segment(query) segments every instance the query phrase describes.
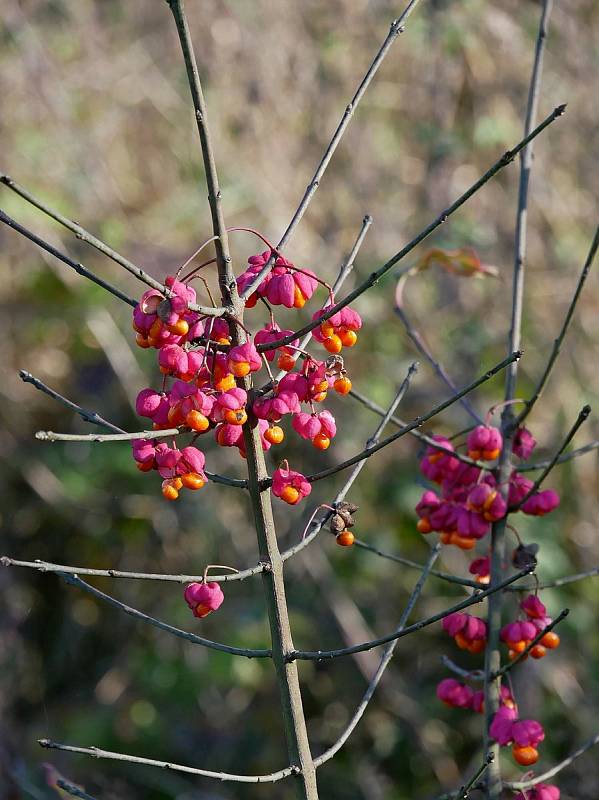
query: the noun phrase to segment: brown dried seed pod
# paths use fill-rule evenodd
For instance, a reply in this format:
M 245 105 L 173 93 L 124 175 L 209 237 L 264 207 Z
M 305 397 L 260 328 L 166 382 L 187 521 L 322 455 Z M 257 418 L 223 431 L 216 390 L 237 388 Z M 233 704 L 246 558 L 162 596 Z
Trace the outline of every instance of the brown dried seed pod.
M 336 513 L 331 517 L 330 524 L 330 530 L 336 534 L 342 531 L 347 527 L 345 521 L 341 515 Z

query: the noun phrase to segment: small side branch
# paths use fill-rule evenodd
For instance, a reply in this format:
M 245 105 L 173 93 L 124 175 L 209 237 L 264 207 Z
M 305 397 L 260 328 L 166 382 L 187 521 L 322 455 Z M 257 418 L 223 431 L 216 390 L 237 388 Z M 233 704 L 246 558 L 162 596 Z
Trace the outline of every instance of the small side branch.
M 569 766 L 578 758 L 599 743 L 599 733 L 598 733 L 579 747 L 563 760 L 547 771 L 528 780 L 523 781 L 507 782 L 502 785 L 509 790 L 525 790 L 550 779 Z
M 307 188 L 301 201 L 277 247 L 279 251 L 286 246 L 306 211 L 339 144 L 357 108 L 393 43 L 405 27 L 405 22 L 420 0 L 410 0 L 404 11 L 398 19 L 393 21 L 387 36 L 346 109 L 322 158 Z M 246 289 L 242 294 L 242 299 L 246 300 L 255 290 L 266 276 L 274 264 L 275 258 L 271 257 L 252 283 Z
M 222 299 L 235 310 L 235 301 L 238 301 L 235 278 L 232 268 L 232 261 L 229 251 L 228 236 L 222 208 L 222 194 L 220 189 L 213 149 L 212 139 L 208 124 L 207 110 L 190 32 L 184 9 L 183 0 L 167 0 L 174 18 L 184 59 L 188 81 L 193 103 L 199 136 L 208 192 L 208 200 L 212 218 L 213 232 L 216 237 L 215 244 L 219 281 Z
M 68 794 L 74 797 L 81 798 L 81 800 L 95 800 L 95 798 L 76 785 L 71 783 L 63 778 L 58 778 L 56 782 L 58 787 L 59 787 Z
M 41 739 L 37 742 L 42 748 L 58 750 L 88 755 L 98 758 L 122 761 L 130 763 L 153 766 L 169 771 L 178 772 L 210 778 L 225 782 L 254 783 L 272 783 L 297 773 L 297 768 L 289 767 L 270 774 L 262 775 L 240 775 L 204 770 L 174 763 L 109 751 L 94 747 L 81 747 L 63 744 L 47 739 Z
M 593 451 L 599 449 L 599 440 L 594 440 L 586 445 L 561 456 L 555 462 L 555 464 L 562 464 Z M 517 468 L 519 472 L 535 471 L 541 469 L 545 469 L 548 465 L 552 464 L 552 460 L 545 460 L 545 461 L 521 465 Z
M 507 586 L 524 576 L 530 574 L 530 570 L 524 570 L 483 591 L 475 593 L 470 597 L 452 607 L 411 625 L 398 632 L 394 632 L 385 636 L 364 643 L 341 649 L 326 651 L 296 651 L 290 654 L 290 659 L 323 661 L 369 650 L 423 629 L 443 619 L 451 614 L 462 610 L 480 602 L 490 595 L 502 590 Z
M 40 431 L 36 433 L 36 438 L 43 441 L 88 441 L 97 442 L 124 441 L 136 439 L 151 439 L 174 435 L 181 433 L 178 429 L 172 429 L 160 431 L 146 431 L 133 434 L 129 434 L 106 420 L 95 412 L 88 411 L 54 390 L 25 370 L 20 370 L 19 375 L 24 382 L 32 384 L 38 389 L 77 413 L 86 421 L 114 431 L 114 434 L 104 435 L 91 434 L 87 435 L 68 434 Z M 247 481 L 243 479 L 237 479 L 211 472 L 205 471 L 206 476 L 212 482 L 237 488 L 247 488 Z
M 251 649 L 234 647 L 219 643 L 182 630 L 161 621 L 125 604 L 113 597 L 104 593 L 82 580 L 77 575 L 58 573 L 67 583 L 77 587 L 134 618 L 193 643 L 212 649 L 227 653 L 231 655 L 243 656 L 249 658 L 271 658 L 271 651 L 264 649 Z
M 445 368 L 434 356 L 423 337 L 411 322 L 404 309 L 400 306 L 396 305 L 394 310 L 402 323 L 407 334 L 416 348 L 430 364 L 437 375 L 444 384 L 453 392 L 457 392 L 457 387 Z M 460 403 L 470 416 L 478 423 L 484 422 L 474 409 L 467 398 L 461 398 Z
M 136 307 L 136 301 L 128 296 L 117 287 L 101 278 L 78 262 L 75 261 L 29 230 L 0 210 L 0 221 L 30 240 L 50 254 L 64 263 L 80 275 L 88 279 L 131 306 Z
M 73 233 L 78 239 L 87 243 L 124 268 L 141 281 L 158 291 L 165 292 L 165 287 L 137 266 L 78 224 L 64 216 L 41 200 L 33 195 L 9 176 L 5 174 L 0 174 L 0 182 L 6 186 L 26 201 Z
M 336 742 L 320 756 L 315 759 L 315 766 L 319 767 L 334 756 L 343 746 L 357 726 L 365 711 L 385 671 L 393 656 L 397 641 L 396 639 L 388 644 L 383 653 L 378 667 L 368 686 L 358 707 L 344 731 Z M 402 613 L 396 632 L 402 631 L 412 610 L 418 599 L 433 565 L 439 554 L 441 547 L 438 543 L 432 549 L 429 557 Z
M 109 422 L 96 412 L 90 411 L 73 402 L 58 392 L 52 389 L 46 384 L 25 370 L 19 370 L 19 376 L 24 382 L 32 384 L 35 388 L 41 391 L 68 408 L 75 412 L 87 422 L 103 427 L 112 431 L 117 434 L 124 434 L 125 431 Z
M 538 126 L 515 146 L 500 158 L 451 205 L 443 211 L 426 227 L 419 234 L 344 298 L 328 309 L 318 319 L 289 335 L 273 342 L 258 345 L 258 351 L 263 352 L 274 349 L 290 343 L 295 339 L 313 330 L 340 310 L 348 305 L 377 283 L 381 278 L 406 256 L 463 205 L 503 168 L 512 162 L 523 149 L 558 118 L 564 114 L 566 106 L 560 105 Z
M 599 246 L 599 225 L 596 230 L 592 243 L 567 312 L 560 333 L 553 343 L 553 347 L 548 361 L 542 376 L 535 390 L 517 419 L 517 424 L 521 425 L 529 414 L 540 396 L 549 378 L 560 351 L 574 314 L 578 302 Z
M 438 405 L 425 415 L 418 417 L 395 433 L 379 442 L 368 447 L 356 455 L 339 464 L 308 477 L 307 479 L 312 483 L 330 476 L 366 459 L 416 428 L 420 427 L 427 421 L 441 412 L 467 394 L 490 379 L 496 374 L 520 358 L 521 352 L 515 352 L 494 367 L 482 376 L 448 399 Z
M 468 781 L 460 789 L 455 792 L 450 792 L 436 797 L 435 800 L 466 800 L 470 795 L 470 791 L 475 788 L 478 782 L 484 774 L 487 769 L 493 762 L 495 758 L 494 752 L 487 753 L 483 762 L 481 765 Z
M 525 586 L 511 586 L 506 591 L 519 591 L 528 592 L 532 591 L 558 587 L 572 583 L 591 577 L 595 577 L 599 575 L 599 567 L 595 567 L 587 571 L 566 576 L 553 580 Z
M 558 462 L 561 455 L 573 438 L 580 427 L 587 419 L 591 411 L 590 405 L 585 405 L 580 412 L 577 419 L 553 457 L 548 463 L 529 491 L 516 507 L 510 508 L 510 511 L 516 511 L 521 508 L 532 495 L 536 493 L 549 473 Z

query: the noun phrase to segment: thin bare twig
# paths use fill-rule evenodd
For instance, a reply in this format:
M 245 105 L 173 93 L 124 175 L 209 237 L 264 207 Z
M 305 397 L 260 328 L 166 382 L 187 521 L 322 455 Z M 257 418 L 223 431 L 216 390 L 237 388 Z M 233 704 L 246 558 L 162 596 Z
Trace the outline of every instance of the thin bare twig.
M 288 662 L 285 654 L 294 649 L 286 602 L 282 560 L 278 545 L 269 491 L 263 484 L 267 474 L 259 428 L 244 425 L 243 430 L 248 472 L 248 487 L 256 529 L 260 558 L 264 565 L 261 571 L 270 627 L 272 648 L 271 653 L 278 683 L 282 714 L 290 763 L 297 767 L 294 789 L 298 797 L 304 800 L 318 800 L 316 774 L 310 750 L 302 701 L 297 665 Z M 246 342 L 246 331 L 242 320 L 245 303 L 239 297 L 229 252 L 227 231 L 224 219 L 217 173 L 203 92 L 189 29 L 182 0 L 168 0 L 178 32 L 194 106 L 208 188 L 208 195 L 214 235 L 218 237 L 215 244 L 221 302 L 232 307 L 231 321 L 238 324 L 233 324 L 232 341 L 236 345 Z M 252 389 L 251 375 L 238 382 L 247 391 Z
M 131 306 L 135 307 L 136 301 L 128 296 L 117 287 L 101 278 L 78 262 L 63 253 L 28 229 L 21 225 L 9 216 L 0 210 L 0 221 L 23 236 L 27 238 L 38 246 L 64 263 L 80 275 L 88 279 Z
M 371 552 L 384 559 L 390 560 L 416 570 L 421 571 L 425 565 L 414 561 L 398 555 L 384 551 L 379 548 L 359 539 L 355 539 L 354 546 Z M 454 584 L 477 589 L 480 588 L 480 584 L 473 580 L 452 575 L 452 574 L 434 570 L 430 570 L 430 575 Z
M 178 428 L 166 429 L 145 431 L 130 433 L 98 434 L 75 434 L 61 433 L 50 431 L 36 431 L 35 438 L 41 441 L 49 441 L 51 442 L 66 441 L 93 442 L 94 443 L 132 441 L 137 440 L 149 440 L 176 436 L 182 433 L 189 433 L 189 430 L 182 430 Z
M 400 17 L 392 22 L 387 36 L 365 75 L 351 101 L 347 106 L 330 142 L 316 170 L 292 219 L 277 246 L 277 250 L 281 250 L 286 246 L 302 218 L 319 186 L 326 169 L 354 114 L 358 105 L 368 88 L 394 41 L 403 30 L 405 22 L 417 4 L 420 0 L 410 0 Z M 276 260 L 273 255 L 251 284 L 242 292 L 242 299 L 247 300 L 266 276 Z
M 531 591 L 540 590 L 548 588 L 554 588 L 576 582 L 591 577 L 595 577 L 599 575 L 599 567 L 595 567 L 587 571 L 562 577 L 554 580 L 542 582 L 536 584 L 524 586 L 512 586 L 506 591 Z
M 129 434 L 122 429 L 109 422 L 95 412 L 88 411 L 51 388 L 25 370 L 20 370 L 19 375 L 24 382 L 33 384 L 36 388 L 77 413 L 86 421 L 111 430 L 115 433 L 107 436 L 66 434 L 58 434 L 51 432 L 37 432 L 36 438 L 47 441 L 119 441 L 133 439 L 143 439 L 160 438 L 160 436 L 172 435 L 170 431 L 142 432 L 143 434 Z M 247 481 L 205 471 L 206 475 L 211 482 L 238 488 L 247 488 Z M 176 435 L 181 431 L 174 429 Z
M 416 348 L 431 365 L 434 371 L 444 384 L 453 392 L 457 392 L 457 387 L 445 368 L 434 356 L 423 337 L 413 324 L 402 307 L 396 304 L 394 310 L 401 321 L 408 336 L 411 340 Z M 459 402 L 471 417 L 478 423 L 483 423 L 482 419 L 477 413 L 467 398 L 462 398 Z
M 583 288 L 589 273 L 599 245 L 599 226 L 598 226 L 580 276 L 573 296 L 567 311 L 562 327 L 558 336 L 554 341 L 550 356 L 544 371 L 536 388 L 517 419 L 517 424 L 521 425 L 529 414 L 540 396 L 549 378 L 562 346 Z
M 137 619 L 195 644 L 230 654 L 250 658 L 271 658 L 271 650 L 263 649 L 254 649 L 234 647 L 213 641 L 189 632 L 179 629 L 125 604 L 113 597 L 104 593 L 82 580 L 76 575 L 65 573 L 56 573 L 67 583 L 83 590 L 100 600 Z
M 189 86 L 192 98 L 199 136 L 208 192 L 208 200 L 212 218 L 213 232 L 216 237 L 215 246 L 220 288 L 224 305 L 237 309 L 238 301 L 236 284 L 232 268 L 232 261 L 229 250 L 228 235 L 222 208 L 222 194 L 220 189 L 213 149 L 212 139 L 208 125 L 207 110 L 190 32 L 184 9 L 183 0 L 167 0 L 175 22 L 185 63 Z
M 577 419 L 553 457 L 547 464 L 540 476 L 538 477 L 529 491 L 516 506 L 510 508 L 510 511 L 516 511 L 522 507 L 530 497 L 536 493 L 547 476 L 556 464 L 565 449 L 574 437 L 579 428 L 586 420 L 590 414 L 592 408 L 588 405 L 585 405 L 580 412 Z
M 427 421 L 441 412 L 467 394 L 472 391 L 509 365 L 518 360 L 521 355 L 520 351 L 514 353 L 460 391 L 451 397 L 436 406 L 430 411 L 422 416 L 417 417 L 394 434 L 387 437 L 378 443 L 365 448 L 362 452 L 338 464 L 306 478 L 312 483 L 332 475 L 368 458 L 377 452 L 416 428 L 420 427 Z
M 99 758 L 122 761 L 131 763 L 158 767 L 164 770 L 178 772 L 216 779 L 224 782 L 257 783 L 272 783 L 297 773 L 297 768 L 289 767 L 270 774 L 253 776 L 247 775 L 240 775 L 204 770 L 174 763 L 119 753 L 105 750 L 95 747 L 80 747 L 63 744 L 47 739 L 39 739 L 38 743 L 42 748 L 60 750 L 88 755 Z
M 79 225 L 50 207 L 43 201 L 36 197 L 6 174 L 0 174 L 0 182 L 36 208 L 75 234 L 78 239 L 89 244 L 118 264 L 123 267 L 137 278 L 151 287 L 162 292 L 166 291 L 164 285 L 159 282 Z
M 440 452 L 450 455 L 463 463 L 482 469 L 488 469 L 488 463 L 473 460 L 467 456 L 443 446 L 430 436 L 417 429 L 410 431 L 410 435 L 424 443 L 435 448 Z M 351 389 L 348 395 L 357 400 L 368 409 L 381 416 L 385 413 L 384 409 L 376 403 L 357 390 Z M 396 416 L 392 416 L 390 422 L 397 427 L 402 428 L 408 423 Z
M 550 779 L 569 766 L 578 758 L 590 749 L 599 743 L 599 733 L 598 733 L 575 750 L 567 757 L 553 767 L 541 774 L 527 780 L 522 781 L 506 782 L 502 785 L 511 790 L 525 790 Z
M 510 150 L 509 150 L 452 204 L 440 214 L 412 240 L 344 298 L 329 308 L 316 320 L 287 336 L 275 341 L 258 345 L 258 352 L 264 352 L 290 343 L 295 339 L 314 329 L 353 301 L 378 282 L 382 276 L 389 271 L 444 222 L 503 168 L 513 161 L 516 156 L 547 127 L 564 113 L 566 108 L 565 104 L 557 107 L 542 123 Z
M 75 412 L 86 421 L 108 429 L 118 434 L 122 434 L 126 432 L 109 422 L 96 412 L 85 409 L 51 388 L 46 384 L 25 370 L 19 370 L 19 377 L 26 383 L 30 383 L 36 388 Z
M 61 789 L 74 797 L 80 798 L 82 800 L 95 800 L 95 798 L 76 785 L 62 778 L 58 778 L 56 782 Z
M 456 791 L 445 793 L 436 797 L 435 800 L 467 800 L 473 788 L 477 788 L 476 785 L 487 769 L 493 761 L 495 757 L 493 752 L 487 753 L 483 762 L 477 770 L 465 784 L 461 788 Z
M 524 126 L 525 144 L 520 153 L 519 187 L 516 218 L 514 268 L 513 272 L 511 318 L 507 347 L 508 353 L 520 347 L 524 289 L 529 182 L 533 156 L 533 141 L 531 134 L 537 114 L 546 36 L 553 0 L 543 0 L 528 95 Z M 489 766 L 486 783 L 486 800 L 501 800 L 502 786 L 499 746 L 489 735 L 489 730 L 500 703 L 500 679 L 491 677 L 500 668 L 501 660 L 499 645 L 503 599 L 503 593 L 498 593 L 489 598 L 487 619 L 488 641 L 485 651 L 484 711 L 485 733 L 485 750 L 493 754 L 494 760 Z M 497 476 L 503 498 L 507 502 L 509 479 L 512 469 L 512 442 L 515 430 L 513 406 L 511 402 L 515 396 L 518 368 L 517 363 L 513 363 L 506 371 L 504 398 L 505 403 L 501 418 L 503 445 L 499 460 Z M 491 533 L 490 585 L 495 585 L 505 573 L 507 515 L 502 519 L 493 523 Z
M 388 644 L 383 653 L 378 667 L 369 684 L 354 714 L 343 732 L 336 742 L 315 760 L 315 765 L 318 767 L 333 757 L 343 746 L 357 726 L 365 711 L 385 671 L 393 656 L 394 651 L 397 644 L 397 639 Z M 441 548 L 441 544 L 437 544 L 432 548 L 428 559 L 402 613 L 396 632 L 400 632 L 404 628 L 408 618 L 421 593 L 428 576 Z
M 599 449 L 599 440 L 595 440 L 566 454 L 560 456 L 555 463 L 558 464 L 563 464 L 573 459 Z M 544 460 L 544 461 L 521 465 L 518 466 L 518 472 L 534 471 L 546 468 L 551 462 L 551 460 Z
M 482 601 L 488 596 L 500 591 L 510 584 L 530 573 L 530 569 L 525 569 L 511 576 L 494 586 L 473 594 L 473 595 L 448 609 L 440 612 L 405 628 L 399 633 L 395 632 L 379 638 L 350 647 L 326 651 L 295 651 L 288 656 L 293 659 L 318 661 L 336 658 L 371 649 L 382 645 L 420 630 L 443 619 L 451 614 L 462 610 Z

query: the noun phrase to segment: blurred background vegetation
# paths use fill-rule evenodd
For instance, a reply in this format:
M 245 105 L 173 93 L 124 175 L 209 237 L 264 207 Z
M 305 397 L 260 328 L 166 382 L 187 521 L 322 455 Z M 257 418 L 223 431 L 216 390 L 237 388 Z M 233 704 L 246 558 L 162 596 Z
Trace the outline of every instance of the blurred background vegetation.
M 203 650 L 133 621 L 51 576 L 14 568 L 0 570 L 0 798 L 50 798 L 40 766 L 48 760 L 99 797 L 192 800 L 292 798 L 291 785 L 226 785 L 135 766 L 40 750 L 35 739 L 46 737 L 231 772 L 269 772 L 287 764 L 272 665 Z M 244 494 L 214 484 L 172 506 L 162 501 L 156 476 L 137 473 L 127 445 L 42 444 L 32 436 L 37 429 L 84 432 L 90 427 L 18 378 L 17 369 L 26 368 L 66 395 L 130 431 L 142 427 L 131 406 L 139 389 L 157 380 L 153 354 L 134 348 L 129 309 L 4 227 L 0 232 L 2 375 L 1 391 L 2 553 L 22 559 L 146 571 L 201 572 L 206 562 L 247 566 L 256 562 L 255 539 Z M 198 143 L 176 34 L 167 5 L 157 0 L 4 0 L 0 17 L 1 169 L 162 279 L 211 234 Z M 540 5 L 528 0 L 423 0 L 377 76 L 286 254 L 332 281 L 367 212 L 375 218 L 349 287 L 402 246 L 520 137 Z M 206 87 L 228 225 L 253 225 L 276 241 L 288 222 L 346 104 L 402 4 L 381 0 L 188 1 L 188 15 Z M 534 386 L 563 316 L 596 225 L 598 4 L 591 0 L 562 0 L 553 11 L 539 115 L 566 101 L 568 113 L 537 141 L 532 185 L 521 396 Z M 331 800 L 408 800 L 453 787 L 480 761 L 481 716 L 442 707 L 435 697 L 435 684 L 446 675 L 439 655 L 456 653 L 435 625 L 402 645 L 364 719 L 342 752 L 319 772 L 321 796 Z M 513 164 L 413 254 L 415 261 L 431 246 L 473 246 L 501 277 L 469 282 L 431 271 L 408 282 L 406 309 L 457 382 L 463 384 L 503 357 L 507 333 L 518 167 Z M 385 632 L 395 625 L 418 573 L 355 549 L 347 552 L 324 533 L 286 568 L 295 643 L 302 648 L 333 647 Z M 515 671 L 515 690 L 524 715 L 539 715 L 547 731 L 540 768 L 547 767 L 597 730 L 599 641 L 596 619 L 597 584 L 591 579 L 542 594 L 551 614 L 570 606 L 559 651 Z M 375 545 L 422 561 L 429 549 L 415 529 L 414 505 L 422 489 L 415 441 L 407 437 L 371 460 L 350 496 L 359 505 L 357 534 Z M 562 507 L 549 518 L 522 520 L 520 535 L 542 544 L 539 574 L 545 580 L 599 564 L 596 530 L 597 456 L 591 453 L 556 470 L 549 484 L 562 491 Z M 260 648 L 269 640 L 260 580 L 231 583 L 221 611 L 201 623 L 191 618 L 178 585 L 97 579 L 94 584 L 154 616 L 221 641 Z M 592 275 L 556 371 L 530 422 L 542 457 L 564 435 L 583 402 L 597 403 L 598 282 Z M 388 403 L 415 354 L 392 310 L 394 282 L 390 275 L 357 303 L 366 327 L 348 362 L 355 388 Z M 319 753 L 338 738 L 379 658 L 374 652 L 328 664 L 301 664 L 300 672 L 313 752 Z M 7 213 L 137 297 L 143 289 L 132 278 L 1 186 L 0 203 Z M 289 443 L 277 451 L 310 471 L 355 453 L 376 426 L 377 417 L 348 399 L 333 404 L 341 431 L 324 455 Z M 333 497 L 344 475 L 316 485 L 309 503 L 296 510 L 276 508 L 281 547 L 298 540 L 310 510 Z M 599 797 L 597 755 L 590 752 L 559 777 L 564 800 Z M 424 363 L 400 412 L 408 419 L 448 395 Z M 463 596 L 457 588 L 431 578 L 415 612 L 424 617 Z M 232 451 L 209 452 L 213 470 L 241 475 L 242 464 Z M 502 397 L 502 380 L 496 378 L 472 399 L 481 414 Z M 435 422 L 435 431 L 450 434 L 470 422 L 456 405 Z M 232 246 L 238 270 L 259 246 L 246 234 L 235 234 Z M 444 550 L 442 568 L 465 574 L 469 557 Z M 577 445 L 598 437 L 596 415 L 579 434 Z M 506 757 L 507 774 L 518 772 Z

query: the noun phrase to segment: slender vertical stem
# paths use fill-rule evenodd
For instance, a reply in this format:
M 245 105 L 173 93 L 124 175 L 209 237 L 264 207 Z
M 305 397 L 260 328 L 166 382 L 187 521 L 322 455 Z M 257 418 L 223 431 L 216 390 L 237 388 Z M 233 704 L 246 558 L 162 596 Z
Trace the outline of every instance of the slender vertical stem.
M 260 560 L 269 567 L 262 573 L 266 597 L 271 634 L 272 656 L 278 679 L 290 763 L 300 769 L 296 783 L 299 797 L 314 800 L 318 798 L 315 768 L 308 741 L 298 676 L 297 662 L 287 659 L 294 650 L 288 614 L 283 575 L 283 562 L 279 551 L 272 512 L 270 489 L 261 490 L 261 482 L 268 478 L 258 426 L 251 428 L 247 424 L 244 428 L 244 438 L 247 454 L 249 482 L 249 490 L 255 522 L 259 548 Z
M 318 800 L 316 772 L 309 745 L 296 663 L 287 658 L 294 651 L 284 586 L 283 563 L 278 545 L 272 510 L 268 478 L 258 426 L 254 418 L 243 426 L 248 472 L 248 484 L 255 524 L 261 561 L 264 565 L 263 580 L 271 633 L 272 655 L 278 681 L 287 746 L 291 764 L 294 769 L 297 796 L 302 800 Z M 244 343 L 246 336 L 242 321 L 244 303 L 240 301 L 229 255 L 227 234 L 223 215 L 219 185 L 201 84 L 182 0 L 168 0 L 179 34 L 195 109 L 208 187 L 208 197 L 216 242 L 218 275 L 223 305 L 233 306 L 236 314 L 232 322 L 232 339 L 234 344 Z M 251 393 L 252 387 L 250 376 L 237 382 Z
M 487 800 L 499 800 L 502 793 L 502 781 L 498 745 L 489 739 L 488 730 L 499 705 L 501 677 L 491 678 L 501 667 L 499 644 L 503 598 L 503 592 L 496 592 L 488 598 L 488 641 L 485 658 L 485 693 L 486 751 L 494 757 L 488 767 L 486 792 Z M 527 216 L 529 183 L 533 154 L 533 144 L 531 140 L 520 153 L 520 176 L 516 226 L 511 323 L 508 339 L 508 353 L 520 347 L 525 268 Z M 544 50 L 548 23 L 553 0 L 544 0 L 537 39 L 532 73 L 529 88 L 524 132 L 525 138 L 533 129 L 537 110 Z M 503 447 L 498 468 L 498 482 L 506 499 L 511 471 L 512 441 L 515 428 L 513 406 L 508 403 L 504 408 L 501 419 L 501 428 L 503 436 Z M 506 539 L 505 534 L 507 517 L 493 524 L 491 539 L 491 587 L 502 581 L 508 566 L 506 559 Z M 514 399 L 518 372 L 518 362 L 513 362 L 507 367 L 504 400 Z
M 186 68 L 193 102 L 200 141 L 208 191 L 208 198 L 212 219 L 213 231 L 217 237 L 215 244 L 220 288 L 224 305 L 231 305 L 237 298 L 237 291 L 232 266 L 232 261 L 229 250 L 228 237 L 222 209 L 222 196 L 219 184 L 216 165 L 208 123 L 206 106 L 189 28 L 185 14 L 183 0 L 168 0 L 178 32 Z

